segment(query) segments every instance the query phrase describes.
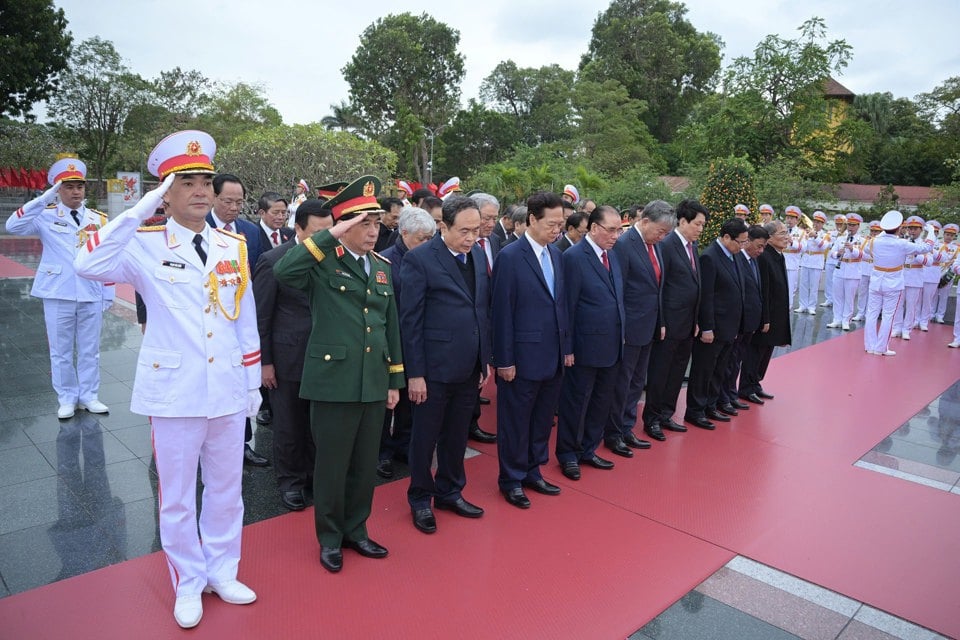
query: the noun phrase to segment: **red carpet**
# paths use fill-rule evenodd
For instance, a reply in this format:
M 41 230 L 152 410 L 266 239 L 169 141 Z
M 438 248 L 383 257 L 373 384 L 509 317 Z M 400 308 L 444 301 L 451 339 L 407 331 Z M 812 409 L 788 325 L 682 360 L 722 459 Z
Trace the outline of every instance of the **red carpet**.
M 497 495 L 495 448 L 481 445 L 484 454 L 468 461 L 467 498 L 488 509 L 479 522 L 438 511 L 439 533 L 426 537 L 411 526 L 403 480 L 377 489 L 370 535 L 390 548 L 391 556 L 383 561 L 366 560 L 347 550 L 342 574 L 330 576 L 319 565 L 311 511 L 287 515 L 246 527 L 240 577 L 258 591 L 260 600 L 247 608 L 227 605 L 206 595 L 204 619 L 192 635 L 198 637 L 585 638 L 623 638 L 637 629 L 738 553 L 953 637 L 960 637 L 960 603 L 954 589 L 960 566 L 960 497 L 851 466 L 862 455 L 955 381 L 960 373 L 960 351 L 945 349 L 950 327 L 936 327 L 908 343 L 894 342 L 895 359 L 864 355 L 860 331 L 775 359 L 764 387 L 778 397 L 710 433 L 694 428 L 628 460 L 617 458 L 613 473 L 585 468 L 581 482 L 565 481 L 553 462 L 544 470 L 565 489 L 558 498 L 530 494 L 534 507 L 527 512 L 510 507 Z M 0 635 L 13 638 L 112 637 L 184 637 L 172 619 L 173 595 L 162 556 L 155 554 L 0 600 Z
M 6 256 L 0 255 L 0 278 L 9 278 L 32 277 L 35 275 L 35 271 L 22 265 Z

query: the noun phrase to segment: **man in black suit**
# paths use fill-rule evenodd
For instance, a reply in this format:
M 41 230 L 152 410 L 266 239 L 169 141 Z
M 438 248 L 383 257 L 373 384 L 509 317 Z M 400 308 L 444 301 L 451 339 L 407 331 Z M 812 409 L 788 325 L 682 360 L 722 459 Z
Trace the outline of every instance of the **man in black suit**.
M 265 252 L 277 247 L 294 236 L 294 230 L 285 225 L 287 214 L 288 202 L 277 192 L 266 192 L 259 197 L 258 208 L 260 239 L 260 245 Z
M 658 324 L 661 308 L 662 258 L 658 244 L 677 225 L 673 207 L 663 200 L 655 200 L 647 204 L 640 219 L 624 232 L 613 248 L 623 273 L 625 315 L 626 313 L 625 338 L 621 368 L 614 390 L 614 397 L 604 433 L 605 446 L 614 453 L 623 457 L 632 457 L 632 448 L 643 449 L 650 447 L 650 443 L 637 437 L 633 432 L 637 419 L 638 406 L 647 380 L 647 371 L 653 342 L 656 334 L 662 339 L 663 331 Z
M 761 278 L 762 301 L 761 328 L 753 336 L 744 358 L 739 389 L 740 396 L 756 404 L 763 404 L 764 399 L 773 399 L 773 395 L 763 390 L 761 384 L 776 346 L 785 346 L 791 344 L 789 288 L 783 251 L 791 242 L 790 233 L 782 222 L 773 221 L 763 226 L 770 236 L 764 251 L 757 260 Z
M 509 205 L 496 223 L 491 233 L 491 234 L 499 238 L 502 247 L 505 243 L 507 238 L 513 231 L 512 214 L 515 208 L 515 205 Z
M 720 390 L 727 359 L 735 339 L 742 329 L 744 293 L 743 276 L 735 258 L 747 238 L 747 225 L 741 218 L 732 218 L 722 223 L 718 238 L 705 249 L 700 257 L 701 294 L 698 315 L 699 335 L 693 346 L 691 367 L 687 395 L 687 405 L 683 421 L 711 431 L 716 426 L 711 420 L 730 422 L 730 417 L 718 409 Z M 733 416 L 737 412 L 731 409 Z
M 703 230 L 709 214 L 706 208 L 697 201 L 688 199 L 680 202 L 677 208 L 678 227 L 660 242 L 663 272 L 661 289 L 662 311 L 659 322 L 660 335 L 653 343 L 648 371 L 647 396 L 642 415 L 645 433 L 659 441 L 665 440 L 663 429 L 685 433 L 686 427 L 674 421 L 673 416 L 692 348 L 693 341 L 698 332 L 697 317 L 700 294 L 700 269 L 698 260 L 696 242 Z
M 497 407 L 499 475 L 498 484 L 507 502 L 519 508 L 528 509 L 531 504 L 523 489 L 525 487 L 546 495 L 560 494 L 560 488 L 543 479 L 540 467 L 548 461 L 548 442 L 559 397 L 564 368 L 573 364 L 572 345 L 568 321 L 561 253 L 552 245 L 563 228 L 564 220 L 561 200 L 555 193 L 539 192 L 527 199 L 528 227 L 522 238 L 501 250 L 493 269 L 493 322 L 494 364 L 497 369 L 498 402 Z
M 604 470 L 613 469 L 613 463 L 597 455 L 596 451 L 603 437 L 603 430 L 610 413 L 614 387 L 619 373 L 624 337 L 625 320 L 622 271 L 616 256 L 611 250 L 620 234 L 620 217 L 616 209 L 605 205 L 597 208 L 589 216 L 589 231 L 583 240 L 563 254 L 564 279 L 566 284 L 569 325 L 573 328 L 573 344 L 574 364 L 566 371 L 562 385 L 558 417 L 556 453 L 563 475 L 572 480 L 580 480 L 580 464 Z
M 323 208 L 320 200 L 308 200 L 299 206 L 295 215 L 296 238 L 262 254 L 256 266 L 253 282 L 261 347 L 261 370 L 263 385 L 269 392 L 272 411 L 274 465 L 281 501 L 289 510 L 299 511 L 306 507 L 304 490 L 311 486 L 315 450 L 309 424 L 309 401 L 299 398 L 299 390 L 307 343 L 312 327 L 309 299 L 305 292 L 279 283 L 273 273 L 273 266 L 291 247 L 320 230 L 330 228 L 333 223 L 330 211 Z
M 384 212 L 381 217 L 378 239 L 374 250 L 381 253 L 395 242 L 398 231 L 398 224 L 400 212 L 404 206 L 403 201 L 395 197 L 387 197 L 380 200 L 380 205 Z
M 526 229 L 528 217 L 528 211 L 526 206 L 522 205 L 518 205 L 512 210 L 511 219 L 512 231 L 507 235 L 506 239 L 501 243 L 503 247 L 523 237 Z
M 721 410 L 747 410 L 751 405 L 739 401 L 737 387 L 745 351 L 751 340 L 754 333 L 760 329 L 762 309 L 762 297 L 760 287 L 760 275 L 756 260 L 763 252 L 769 237 L 768 233 L 761 225 L 753 225 L 748 228 L 748 239 L 741 252 L 736 255 L 744 283 L 744 302 L 742 330 L 735 340 L 728 359 L 720 392 Z
M 440 235 L 406 254 L 401 269 L 404 292 L 400 299 L 400 322 L 409 398 L 414 407 L 409 459 L 411 479 L 407 494 L 415 527 L 426 534 L 436 532 L 436 522 L 431 505 L 467 518 L 479 518 L 484 511 L 464 499 L 462 493 L 466 483 L 464 459 L 470 422 L 481 387 L 491 374 L 490 311 L 490 278 L 486 269 L 486 259 L 476 242 L 480 227 L 480 213 L 473 199 L 454 195 L 445 200 Z M 435 476 L 430 472 L 435 450 L 438 469 Z
M 558 240 L 554 243 L 562 253 L 572 246 L 578 243 L 582 237 L 586 234 L 588 226 L 588 221 L 590 214 L 580 211 L 576 211 L 566 216 L 565 231 Z

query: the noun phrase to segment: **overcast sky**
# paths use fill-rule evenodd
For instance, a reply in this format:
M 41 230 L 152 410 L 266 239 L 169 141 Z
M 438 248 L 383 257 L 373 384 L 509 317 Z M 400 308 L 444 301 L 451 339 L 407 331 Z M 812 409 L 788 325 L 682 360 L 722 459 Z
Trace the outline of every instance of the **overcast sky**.
M 368 0 L 364 2 L 315 2 L 287 0 L 209 0 L 202 2 L 139 0 L 53 0 L 65 13 L 76 42 L 95 36 L 111 40 L 132 70 L 149 79 L 171 68 L 196 69 L 214 81 L 260 83 L 286 124 L 309 123 L 331 113 L 329 106 L 349 97 L 341 70 L 354 53 L 363 30 L 381 16 L 393 13 L 428 13 L 460 32 L 460 49 L 465 58 L 466 74 L 462 89 L 463 102 L 477 96 L 480 83 L 501 60 L 511 59 L 523 68 L 555 63 L 574 70 L 587 47 L 594 19 L 610 4 L 605 0 L 452 0 L 437 2 Z M 960 21 L 960 0 L 807 0 L 801 3 L 794 0 L 687 0 L 688 18 L 698 31 L 716 33 L 723 41 L 723 66 L 739 55 L 750 55 L 757 43 L 772 32 L 793 39 L 803 21 L 815 15 L 826 19 L 829 40 L 844 38 L 853 48 L 853 60 L 838 80 L 855 94 L 889 91 L 896 97 L 913 97 L 936 87 L 949 77 L 960 75 L 960 51 L 956 31 Z

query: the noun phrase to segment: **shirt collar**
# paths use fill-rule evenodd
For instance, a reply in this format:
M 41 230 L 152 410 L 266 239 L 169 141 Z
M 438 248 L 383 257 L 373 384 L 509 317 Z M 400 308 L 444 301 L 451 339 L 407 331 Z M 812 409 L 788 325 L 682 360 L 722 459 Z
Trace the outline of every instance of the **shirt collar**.
M 602 254 L 604 250 L 600 248 L 592 239 L 589 234 L 585 234 L 584 239 L 588 242 L 599 259 L 602 259 Z

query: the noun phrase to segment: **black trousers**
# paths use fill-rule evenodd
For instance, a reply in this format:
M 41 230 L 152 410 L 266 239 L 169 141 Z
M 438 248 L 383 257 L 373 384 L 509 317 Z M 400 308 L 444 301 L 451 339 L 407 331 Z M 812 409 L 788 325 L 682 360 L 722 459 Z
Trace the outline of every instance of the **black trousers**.
M 742 366 L 739 389 L 739 395 L 745 396 L 762 391 L 761 382 L 765 375 L 775 347 L 766 345 L 750 344 L 746 350 Z
M 690 375 L 687 391 L 687 400 L 686 415 L 693 417 L 705 417 L 705 411 L 709 409 L 715 409 L 719 398 L 721 381 L 723 377 L 725 365 L 733 343 L 716 341 L 709 343 L 705 343 L 700 340 L 696 340 L 693 345 Z
M 408 458 L 408 452 L 410 444 L 412 419 L 411 414 L 411 403 L 406 389 L 400 389 L 399 400 L 394 409 L 385 411 L 381 434 L 379 453 L 379 461 L 396 459 L 406 462 Z
M 530 380 L 518 377 L 509 383 L 497 377 L 497 445 L 499 468 L 498 484 L 503 491 L 521 487 L 523 480 L 533 482 L 543 478 L 539 467 L 549 461 L 548 442 L 559 397 L 564 370 L 559 366 L 556 375 L 548 380 Z
M 625 344 L 619 373 L 615 382 L 614 393 L 608 418 L 604 428 L 604 439 L 609 440 L 616 440 L 632 432 L 638 417 L 638 405 L 647 381 L 647 375 L 653 342 L 641 346 Z
M 620 361 L 609 367 L 591 367 L 575 365 L 566 370 L 562 384 L 559 408 L 556 456 L 560 463 L 571 462 L 592 458 L 602 439 L 604 426 L 609 418 L 616 380 L 620 372 Z
M 672 418 L 676 410 L 676 406 L 693 345 L 693 338 L 689 336 L 677 339 L 667 339 L 653 342 L 648 372 L 647 397 L 642 416 L 644 426 L 666 421 Z
M 273 462 L 279 491 L 303 490 L 311 485 L 314 465 L 315 449 L 310 426 L 310 402 L 299 397 L 300 381 L 278 379 L 276 389 L 269 389 L 273 415 L 272 425 L 273 437 Z

